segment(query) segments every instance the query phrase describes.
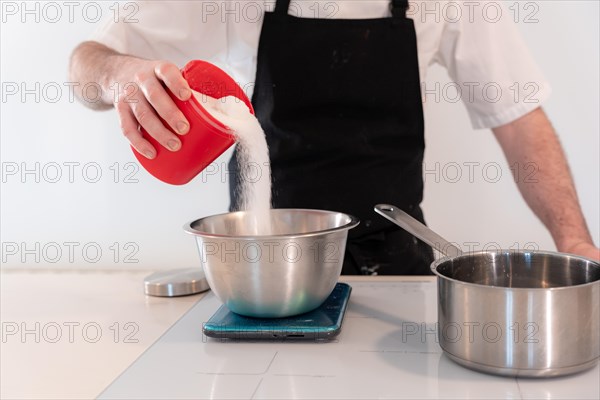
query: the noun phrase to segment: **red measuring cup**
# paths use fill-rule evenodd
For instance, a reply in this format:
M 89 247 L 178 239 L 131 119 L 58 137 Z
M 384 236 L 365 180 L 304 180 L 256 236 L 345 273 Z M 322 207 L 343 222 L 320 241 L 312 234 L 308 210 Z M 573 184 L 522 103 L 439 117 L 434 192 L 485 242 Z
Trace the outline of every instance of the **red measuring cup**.
M 164 182 L 175 185 L 182 185 L 189 182 L 231 146 L 235 143 L 235 138 L 225 125 L 210 115 L 193 95 L 188 101 L 181 101 L 168 88 L 167 91 L 176 105 L 183 113 L 190 125 L 189 131 L 186 135 L 178 136 L 182 144 L 179 151 L 173 152 L 165 148 L 152 137 L 141 127 L 142 136 L 156 148 L 156 158 L 148 159 L 132 147 L 134 154 L 142 166 L 153 176 Z M 200 93 L 217 99 L 228 96 L 235 96 L 245 103 L 254 115 L 254 111 L 250 101 L 240 86 L 224 71 L 212 64 L 204 61 L 196 60 L 189 62 L 182 70 L 182 74 L 192 89 Z M 169 130 L 173 131 L 165 121 L 161 119 L 164 126 Z

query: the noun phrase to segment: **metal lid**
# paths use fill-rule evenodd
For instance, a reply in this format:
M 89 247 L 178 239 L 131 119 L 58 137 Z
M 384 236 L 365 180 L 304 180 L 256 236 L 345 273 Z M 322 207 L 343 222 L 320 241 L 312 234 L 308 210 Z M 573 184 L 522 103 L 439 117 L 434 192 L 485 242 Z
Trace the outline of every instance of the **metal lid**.
M 202 292 L 208 290 L 209 286 L 202 269 L 198 267 L 196 268 L 188 268 L 164 271 L 160 271 L 146 277 L 144 281 L 145 291 L 146 295 L 165 297 L 185 296 Z

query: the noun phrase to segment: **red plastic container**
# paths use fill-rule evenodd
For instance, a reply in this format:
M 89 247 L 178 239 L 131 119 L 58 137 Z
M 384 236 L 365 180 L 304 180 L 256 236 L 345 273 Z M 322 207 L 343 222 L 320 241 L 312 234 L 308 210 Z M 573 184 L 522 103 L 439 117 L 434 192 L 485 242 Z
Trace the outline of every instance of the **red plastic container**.
M 177 106 L 185 116 L 190 125 L 190 131 L 185 135 L 178 135 L 182 145 L 179 151 L 173 152 L 163 147 L 141 127 L 142 136 L 155 147 L 157 154 L 154 159 L 148 159 L 132 148 L 135 155 L 142 166 L 153 176 L 164 182 L 175 185 L 182 185 L 189 182 L 231 146 L 235 143 L 235 139 L 227 127 L 209 114 L 193 95 L 188 101 L 181 101 L 167 89 L 167 91 Z M 217 99 L 228 96 L 235 96 L 245 103 L 254 115 L 251 103 L 241 87 L 224 71 L 212 64 L 205 61 L 195 60 L 190 62 L 183 68 L 182 74 L 193 90 Z M 165 127 L 172 131 L 168 124 L 163 120 Z

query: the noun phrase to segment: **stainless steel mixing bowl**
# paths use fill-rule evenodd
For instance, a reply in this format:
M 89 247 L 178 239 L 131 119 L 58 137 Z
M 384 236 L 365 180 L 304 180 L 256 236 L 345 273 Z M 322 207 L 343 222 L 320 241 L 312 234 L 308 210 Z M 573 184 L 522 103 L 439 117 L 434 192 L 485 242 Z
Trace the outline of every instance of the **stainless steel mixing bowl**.
M 274 209 L 270 211 L 271 223 L 271 235 L 263 236 L 254 234 L 255 215 L 244 211 L 211 216 L 194 221 L 184 226 L 185 231 L 195 236 L 199 250 L 200 258 L 208 283 L 215 294 L 230 310 L 243 315 L 257 317 L 284 317 L 308 312 L 322 304 L 332 291 L 341 273 L 348 231 L 360 223 L 355 217 L 338 212 L 300 209 Z

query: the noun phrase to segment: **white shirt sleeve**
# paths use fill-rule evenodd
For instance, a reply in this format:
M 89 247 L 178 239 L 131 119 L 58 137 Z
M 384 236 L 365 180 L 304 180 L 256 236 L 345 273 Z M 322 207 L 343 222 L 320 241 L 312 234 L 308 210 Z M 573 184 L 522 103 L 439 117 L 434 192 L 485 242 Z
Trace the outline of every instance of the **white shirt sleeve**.
M 123 53 L 149 59 L 163 59 L 172 62 L 181 67 L 188 61 L 194 59 L 202 59 L 217 62 L 226 57 L 228 45 L 227 40 L 227 25 L 220 22 L 218 18 L 210 17 L 211 11 L 210 7 L 214 6 L 215 2 L 203 1 L 168 2 L 160 1 L 142 1 L 130 2 L 121 3 L 119 11 L 119 21 L 115 22 L 112 18 L 108 18 L 95 32 L 89 40 L 94 40 Z
M 539 107 L 550 96 L 550 87 L 533 59 L 520 35 L 509 11 L 498 2 L 459 2 L 462 14 L 447 18 L 434 61 L 446 67 L 450 76 L 461 90 L 461 98 L 466 106 L 474 129 L 497 127 L 511 122 Z

